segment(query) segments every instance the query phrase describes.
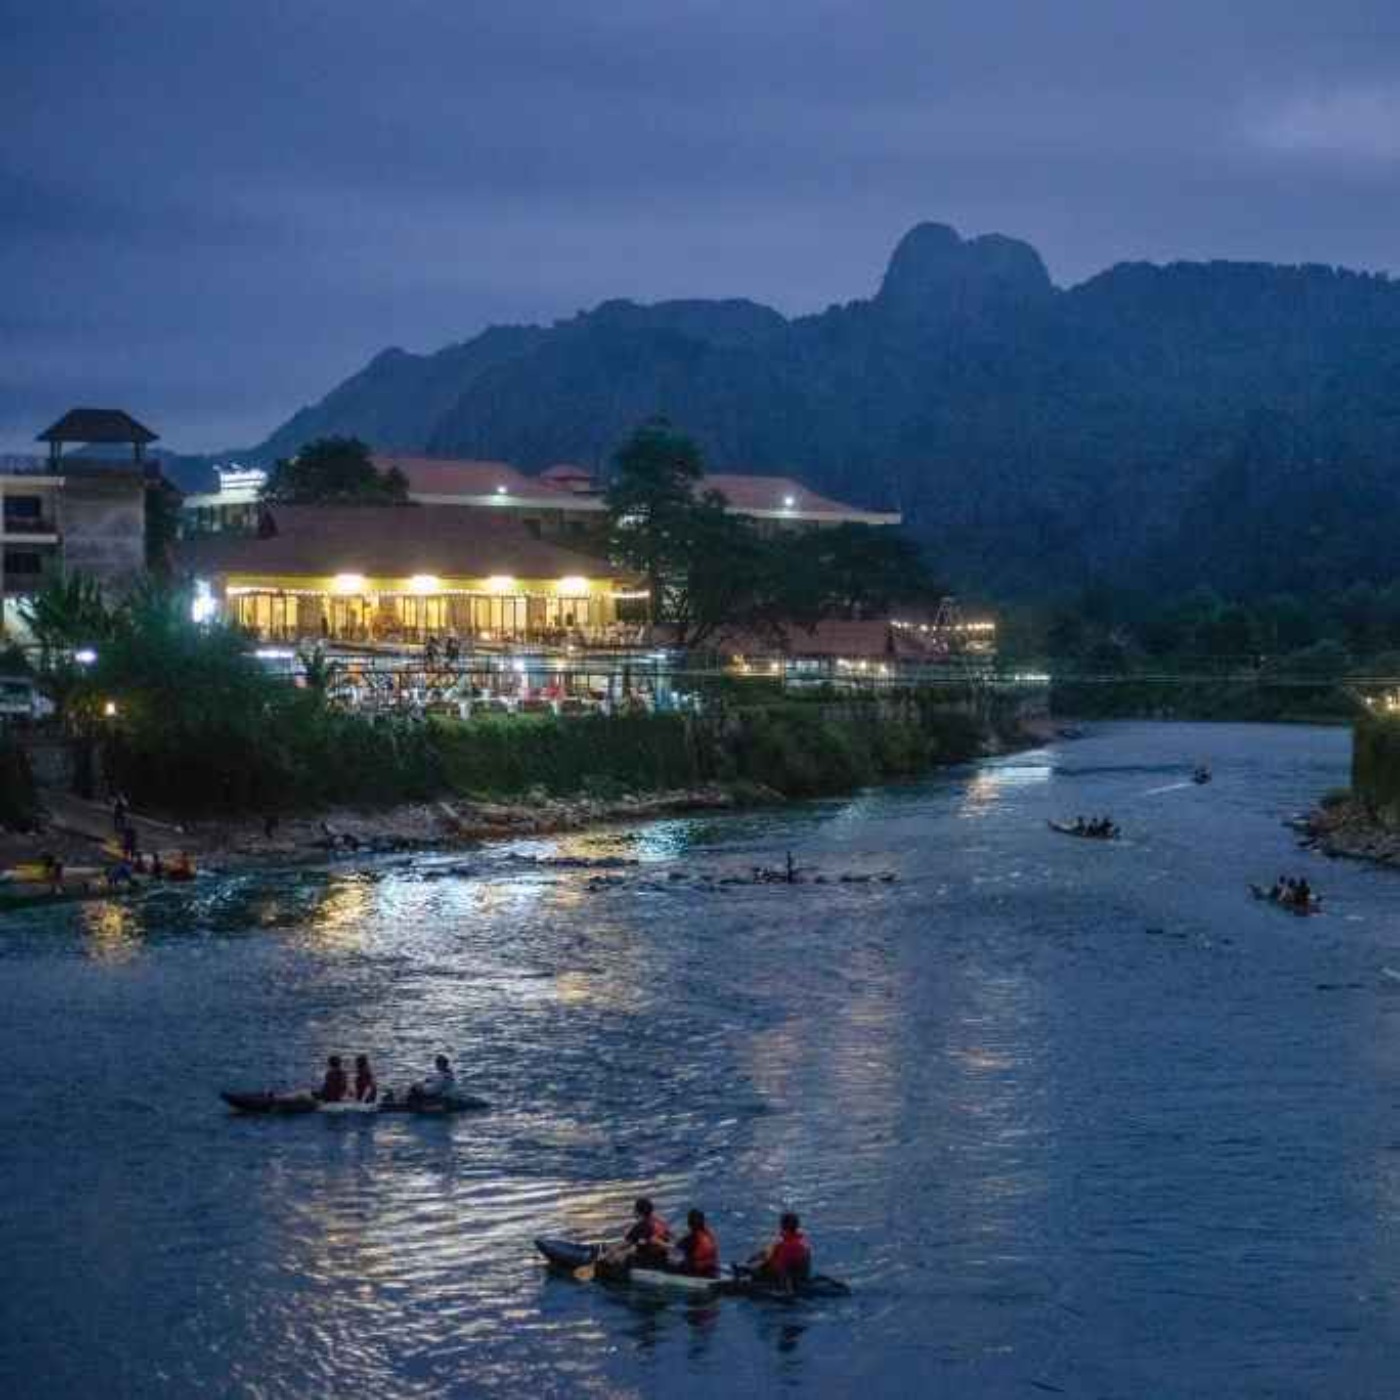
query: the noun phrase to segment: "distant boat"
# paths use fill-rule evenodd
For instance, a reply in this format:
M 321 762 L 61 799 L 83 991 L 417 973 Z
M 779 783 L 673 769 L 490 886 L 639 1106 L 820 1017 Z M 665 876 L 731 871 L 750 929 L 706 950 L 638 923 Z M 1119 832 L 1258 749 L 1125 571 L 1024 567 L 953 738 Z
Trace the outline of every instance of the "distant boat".
M 1212 775 L 1210 769 L 1204 765 L 1198 765 L 1192 773 L 1192 782 L 1197 785 L 1209 784 L 1212 780 Z

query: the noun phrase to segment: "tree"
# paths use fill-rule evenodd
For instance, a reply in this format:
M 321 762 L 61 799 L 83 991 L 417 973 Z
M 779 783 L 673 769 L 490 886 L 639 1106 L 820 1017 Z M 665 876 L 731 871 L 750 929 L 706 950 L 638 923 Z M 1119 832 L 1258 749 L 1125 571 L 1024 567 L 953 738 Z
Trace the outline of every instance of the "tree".
M 610 521 L 610 548 L 613 556 L 645 577 L 656 618 L 664 621 L 666 584 L 691 563 L 688 552 L 697 522 L 698 490 L 704 474 L 703 459 L 694 441 L 674 431 L 665 419 L 654 419 L 640 426 L 620 447 L 613 458 L 614 474 L 605 497 Z
M 87 677 L 88 660 L 79 661 L 78 654 L 99 650 L 116 633 L 117 611 L 109 607 L 97 582 L 85 573 L 56 574 L 45 581 L 37 593 L 19 603 L 21 617 L 39 645 L 38 672 L 42 688 L 55 705 L 59 721 L 67 725 L 80 705 Z
M 811 532 L 786 533 L 773 543 L 782 563 L 782 576 L 787 582 L 787 604 L 794 617 L 806 617 L 884 615 L 901 603 L 912 603 L 939 597 L 943 591 L 933 577 L 921 546 L 909 537 L 890 528 L 850 523 Z
M 295 457 L 279 460 L 273 470 L 265 492 L 266 500 L 282 504 L 386 505 L 407 503 L 408 482 L 396 466 L 381 473 L 374 464 L 368 444 L 354 437 L 330 436 L 307 443 Z

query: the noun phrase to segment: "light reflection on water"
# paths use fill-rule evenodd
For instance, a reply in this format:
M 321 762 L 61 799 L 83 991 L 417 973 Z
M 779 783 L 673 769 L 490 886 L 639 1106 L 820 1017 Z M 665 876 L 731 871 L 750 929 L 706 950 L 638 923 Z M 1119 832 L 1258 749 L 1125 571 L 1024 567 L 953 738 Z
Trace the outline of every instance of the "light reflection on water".
M 0 1137 L 0 1232 L 7 1262 L 0 1369 L 29 1378 L 7 1393 L 508 1394 L 754 1393 L 789 1386 L 831 1394 L 1227 1393 L 1387 1394 L 1400 1284 L 1400 1176 L 1392 1124 L 1400 987 L 1380 970 L 1400 963 L 1400 880 L 1358 867 L 1309 867 L 1338 916 L 1294 921 L 1244 898 L 1244 881 L 1302 863 L 1277 818 L 1340 781 L 1347 753 L 1337 732 L 1131 726 L 1073 745 L 842 803 L 737 818 L 674 821 L 475 852 L 244 877 L 134 906 L 111 902 L 12 917 L 0 935 L 0 1052 L 10 1073 Z M 691 1202 L 711 1213 L 727 1257 L 744 1255 L 790 1204 L 810 1221 L 823 1263 L 854 1283 L 851 1300 L 790 1310 L 731 1301 L 695 1309 L 545 1277 L 529 1245 L 535 1234 L 611 1235 L 645 1191 L 678 1223 Z M 417 1077 L 443 1048 L 493 1110 L 458 1120 L 230 1120 L 212 1098 L 217 1086 L 305 1083 L 330 1052 L 371 1054 L 386 1084 Z M 701 887 L 698 879 L 780 864 L 787 850 L 808 870 L 898 873 L 897 884 Z M 1079 810 L 1112 811 L 1130 838 L 1110 852 L 1053 835 L 1044 820 Z M 609 885 L 552 859 L 632 858 Z M 1207 760 L 1217 775 L 1209 789 L 1172 785 L 1171 774 Z M 54 1108 L 89 1086 L 81 1115 Z

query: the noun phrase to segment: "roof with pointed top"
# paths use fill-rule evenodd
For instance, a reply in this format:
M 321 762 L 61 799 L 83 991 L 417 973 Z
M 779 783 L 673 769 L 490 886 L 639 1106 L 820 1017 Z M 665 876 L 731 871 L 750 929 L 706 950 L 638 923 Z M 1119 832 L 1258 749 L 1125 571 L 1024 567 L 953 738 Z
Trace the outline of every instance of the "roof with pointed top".
M 58 421 L 36 437 L 36 441 L 55 443 L 123 443 L 144 445 L 158 440 L 158 435 L 121 409 L 77 408 L 70 410 Z

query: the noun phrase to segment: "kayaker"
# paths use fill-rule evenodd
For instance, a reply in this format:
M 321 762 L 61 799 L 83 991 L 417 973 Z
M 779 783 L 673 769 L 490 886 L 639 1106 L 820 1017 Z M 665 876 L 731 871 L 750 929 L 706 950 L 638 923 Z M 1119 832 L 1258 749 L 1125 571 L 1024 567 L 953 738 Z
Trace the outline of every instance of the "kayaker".
M 342 1066 L 341 1056 L 333 1055 L 328 1058 L 326 1073 L 321 1088 L 315 1096 L 322 1102 L 331 1103 L 339 1103 L 345 1099 L 349 1088 L 347 1076 Z
M 372 1103 L 376 1101 L 378 1096 L 377 1084 L 367 1056 L 362 1053 L 355 1058 L 354 1096 L 357 1102 Z
M 754 1256 L 749 1263 L 756 1273 L 789 1287 L 806 1280 L 811 1272 L 812 1252 L 809 1240 L 800 1228 L 800 1218 L 795 1212 L 784 1212 L 780 1218 L 779 1234 L 771 1244 Z
M 720 1255 L 716 1238 L 707 1226 L 705 1215 L 701 1210 L 692 1208 L 687 1214 L 687 1232 L 680 1240 L 677 1245 L 682 1261 L 679 1272 L 689 1275 L 709 1278 L 718 1277 L 720 1273 Z
M 667 1247 L 673 1240 L 668 1223 L 656 1211 L 651 1198 L 641 1197 L 634 1202 L 634 1221 L 624 1235 L 624 1244 L 633 1263 L 644 1266 L 665 1267 L 667 1263 Z
M 456 1090 L 456 1079 L 449 1060 L 447 1056 L 440 1054 L 435 1057 L 435 1072 L 412 1086 L 409 1091 L 409 1100 L 438 1099 L 448 1097 Z

